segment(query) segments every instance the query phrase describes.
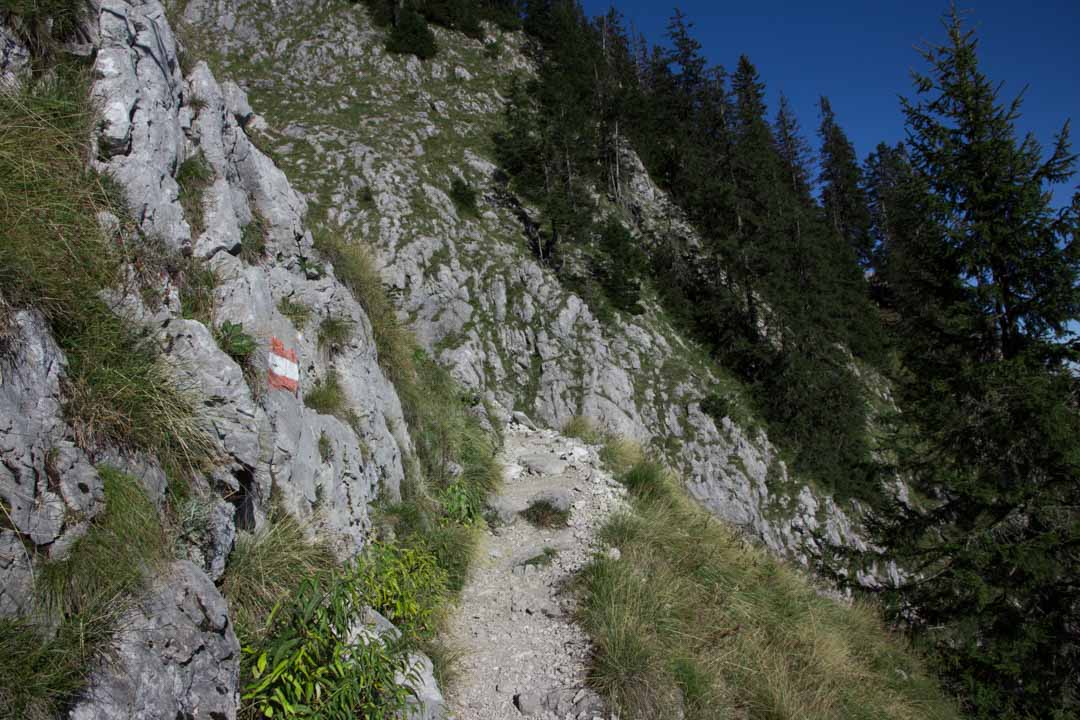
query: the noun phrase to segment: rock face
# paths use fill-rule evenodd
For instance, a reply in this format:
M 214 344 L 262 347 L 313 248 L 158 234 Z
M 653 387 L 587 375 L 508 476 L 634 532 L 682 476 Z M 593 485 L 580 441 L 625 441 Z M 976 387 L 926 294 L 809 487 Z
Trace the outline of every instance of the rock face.
M 116 658 L 107 668 L 93 674 L 85 699 L 74 707 L 70 715 L 71 720 L 174 720 L 178 718 L 208 718 L 232 720 L 237 716 L 240 646 L 228 617 L 227 604 L 214 585 L 198 568 L 186 561 L 178 561 L 158 579 L 153 588 L 126 617 L 116 644 Z
M 0 89 L 14 86 L 29 68 L 29 53 L 27 48 L 11 30 L 5 26 L 0 25 Z
M 346 288 L 336 281 L 330 267 L 312 277 L 312 237 L 304 225 L 307 202 L 293 190 L 283 172 L 251 142 L 244 128 L 259 124 L 243 92 L 233 82 L 218 83 L 205 62 L 196 64 L 185 79 L 180 72 L 176 39 L 157 0 L 102 0 L 93 92 L 103 110 L 96 165 L 120 183 L 143 232 L 175 252 L 188 252 L 205 261 L 216 277 L 212 325 L 181 318 L 177 302 L 151 318 L 181 381 L 207 399 L 203 423 L 225 460 L 214 475 L 215 488 L 237 505 L 237 523 L 249 529 L 263 519 L 272 490 L 279 493 L 285 510 L 320 524 L 338 540 L 343 556 L 359 550 L 369 525 L 366 509 L 380 491 L 396 498 L 404 474 L 402 458 L 411 448 L 396 393 L 380 369 L 368 318 Z M 336 372 L 356 421 L 355 428 L 307 408 L 300 397 L 331 372 Z M 318 346 L 316 327 L 296 327 L 278 308 L 283 300 L 311 309 L 310 326 L 330 317 L 347 323 L 353 330 L 351 338 L 332 353 Z M 272 338 L 298 356 L 300 387 L 298 394 L 263 387 Z M 202 161 L 212 175 L 201 198 L 202 219 L 194 229 L 182 203 L 176 176 L 185 163 Z M 260 346 L 248 373 L 219 348 L 213 333 L 225 323 L 239 324 Z M 239 258 L 245 232 L 265 248 L 253 262 Z
M 237 0 L 191 0 L 184 17 L 197 31 L 224 28 L 219 63 L 250 91 L 252 106 L 265 114 L 272 131 L 265 136 L 308 199 L 320 198 L 331 221 L 379 249 L 384 277 L 420 341 L 464 383 L 510 410 L 523 411 L 550 426 L 559 427 L 576 415 L 585 415 L 609 430 L 654 446 L 686 473 L 692 493 L 719 516 L 742 527 L 774 550 L 808 562 L 830 545 L 861 546 L 857 525 L 832 499 L 802 489 L 763 433 L 739 427 L 728 418 L 712 418 L 700 409 L 721 374 L 651 306 L 640 316 L 600 314 L 567 289 L 529 253 L 520 204 L 499 184 L 488 138 L 499 125 L 507 74 L 532 72 L 521 35 L 488 28 L 491 46 L 436 28 L 441 52 L 429 62 L 387 54 L 361 5 L 325 12 L 317 0 L 242 3 Z M 624 217 L 646 246 L 661 233 L 680 235 L 687 244 L 701 242 L 690 225 L 628 147 L 622 157 L 624 185 L 610 211 Z M 464 179 L 482 195 L 477 217 L 461 213 L 447 194 L 454 178 Z
M 224 600 L 216 588 L 237 535 L 266 521 L 272 495 L 283 510 L 306 521 L 346 559 L 361 551 L 370 526 L 369 508 L 377 496 L 397 499 L 411 444 L 398 396 L 379 366 L 371 324 L 357 300 L 313 250 L 313 239 L 305 224 L 307 201 L 247 135 L 264 125 L 237 84 L 218 81 L 204 62 L 182 70 L 176 37 L 159 0 L 92 0 L 78 34 L 90 43 L 76 48 L 93 60 L 92 96 L 101 111 L 91 163 L 123 190 L 147 257 L 167 257 L 166 268 L 189 256 L 214 273 L 213 310 L 206 322 L 184 316 L 176 270 L 161 273 L 160 302 L 151 305 L 136 293 L 109 295 L 115 308 L 157 340 L 180 385 L 200 401 L 197 419 L 212 443 L 217 462 L 186 511 L 199 514 L 193 530 L 181 533 L 178 561 L 157 575 L 123 622 L 115 659 L 94 670 L 89 691 L 70 716 L 77 720 L 96 718 L 234 718 L 237 713 L 239 649 Z M 166 490 L 166 476 L 153 458 L 130 457 L 118 448 L 96 447 L 92 458 L 78 446 L 62 412 L 65 360 L 39 313 L 9 308 L 0 300 L 0 617 L 32 611 L 33 562 L 61 558 L 103 506 L 103 487 L 94 463 L 111 463 L 142 479 L 149 496 L 160 506 Z M 0 24 L 0 85 L 14 81 L 29 62 L 25 47 Z M 341 389 L 341 417 L 321 414 L 306 405 L 302 397 L 333 372 Z M 424 682 L 414 716 L 440 717 L 441 699 L 426 657 L 413 657 Z M 226 322 L 253 338 L 258 350 L 243 366 L 218 345 Z M 299 390 L 277 389 L 268 382 L 271 353 L 295 365 L 282 371 L 298 378 Z M 330 348 L 319 345 L 318 326 L 328 318 L 350 328 L 349 337 Z M 205 188 L 184 188 L 177 178 L 196 163 L 205 167 Z M 308 322 L 298 313 L 282 314 L 286 306 L 307 308 Z M 117 226 L 117 218 L 102 216 L 102 225 Z
M 31 552 L 53 559 L 62 558 L 73 541 L 85 533 L 90 519 L 100 511 L 104 499 L 101 479 L 83 451 L 72 443 L 74 432 L 62 417 L 61 383 L 67 363 L 49 333 L 43 317 L 34 311 L 9 312 L 0 302 L 0 318 L 10 312 L 0 331 L 0 500 L 3 512 L 0 537 L 0 617 L 27 611 L 31 588 Z

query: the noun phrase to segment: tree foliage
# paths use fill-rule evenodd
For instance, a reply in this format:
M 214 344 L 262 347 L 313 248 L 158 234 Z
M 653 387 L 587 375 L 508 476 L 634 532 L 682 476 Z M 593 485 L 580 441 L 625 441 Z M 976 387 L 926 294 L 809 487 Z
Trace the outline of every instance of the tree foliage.
M 896 328 L 906 370 L 900 388 L 905 411 L 898 438 L 900 468 L 929 500 L 924 507 L 897 507 L 886 517 L 882 537 L 916 574 L 895 594 L 896 609 L 937 653 L 943 670 L 976 717 L 1053 718 L 1072 716 L 1080 709 L 1080 691 L 1075 670 L 1080 662 L 1080 512 L 1080 420 L 1076 377 L 1069 365 L 1076 357 L 1067 326 L 1077 320 L 1077 204 L 1054 211 L 1048 188 L 1071 177 L 1076 158 L 1070 151 L 1067 123 L 1045 156 L 1032 136 L 1017 137 L 1020 97 L 1006 103 L 978 65 L 976 40 L 955 10 L 946 20 L 947 43 L 923 51 L 930 71 L 915 76 L 916 96 L 903 102 L 909 137 L 906 150 L 880 146 L 866 164 L 884 298 L 897 317 Z

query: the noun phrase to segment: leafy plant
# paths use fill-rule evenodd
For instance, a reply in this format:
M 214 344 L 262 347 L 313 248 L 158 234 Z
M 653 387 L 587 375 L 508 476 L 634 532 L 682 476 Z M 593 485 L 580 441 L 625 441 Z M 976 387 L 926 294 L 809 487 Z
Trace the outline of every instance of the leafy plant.
M 400 547 L 396 545 L 376 542 L 368 545 L 346 574 L 348 582 L 363 601 L 395 624 L 406 638 L 414 640 L 430 636 L 435 629 L 437 609 L 446 592 L 447 575 L 437 564 L 433 555 L 421 550 Z
M 249 364 L 258 347 L 256 339 L 244 331 L 242 323 L 235 323 L 226 320 L 215 330 L 215 338 L 220 348 L 241 366 L 245 366 Z
M 482 498 L 477 498 L 475 493 L 465 484 L 460 482 L 454 482 L 447 486 L 441 494 L 441 502 L 444 513 L 450 518 L 456 522 L 466 525 L 473 523 L 482 515 Z
M 271 615 L 272 629 L 263 646 L 243 648 L 251 669 L 251 683 L 245 687 L 242 698 L 260 717 L 301 718 L 318 718 L 326 720 L 351 720 L 360 717 L 376 720 L 395 718 L 405 706 L 411 692 L 399 679 L 415 676 L 400 645 L 392 639 L 353 635 L 354 623 L 364 612 L 364 600 L 346 578 L 323 579 L 312 577 L 304 579 L 288 604 L 276 607 Z

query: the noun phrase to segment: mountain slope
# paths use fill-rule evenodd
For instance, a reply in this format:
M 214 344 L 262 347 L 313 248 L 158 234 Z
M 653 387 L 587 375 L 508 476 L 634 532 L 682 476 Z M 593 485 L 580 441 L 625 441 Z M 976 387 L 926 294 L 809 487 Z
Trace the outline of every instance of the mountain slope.
M 501 187 L 493 158 L 492 134 L 500 126 L 503 94 L 513 73 L 531 73 L 522 35 L 489 28 L 488 45 L 436 27 L 441 53 L 428 62 L 387 53 L 364 8 L 335 0 L 298 0 L 276 3 L 193 0 L 183 7 L 183 23 L 194 48 L 249 89 L 252 103 L 272 128 L 262 139 L 329 223 L 342 227 L 352 241 L 376 247 L 384 275 L 401 312 L 422 343 L 467 386 L 482 391 L 508 409 L 518 408 L 557 428 L 581 414 L 618 433 L 656 446 L 687 473 L 689 490 L 718 515 L 763 539 L 770 548 L 802 558 L 820 556 L 827 545 L 864 547 L 844 510 L 791 477 L 777 450 L 760 431 L 705 414 L 701 403 L 719 382 L 738 392 L 733 382 L 672 328 L 656 305 L 636 317 L 588 306 L 534 259 L 528 248 L 526 218 L 531 214 Z M 693 243 L 693 231 L 628 150 L 625 195 L 644 243 L 655 228 L 687 234 Z M 448 195 L 456 177 L 481 192 L 479 216 L 463 214 Z M 874 583 L 874 568 L 860 579 Z

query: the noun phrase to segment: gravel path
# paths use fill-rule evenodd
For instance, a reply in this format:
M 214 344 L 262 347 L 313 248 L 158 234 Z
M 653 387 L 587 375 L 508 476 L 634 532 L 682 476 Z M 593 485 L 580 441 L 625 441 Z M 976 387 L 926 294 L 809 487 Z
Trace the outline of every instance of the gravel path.
M 459 680 L 447 691 L 450 714 L 454 720 L 505 720 L 528 716 L 539 718 L 610 718 L 599 696 L 584 687 L 590 644 L 585 632 L 572 622 L 574 598 L 563 587 L 597 550 L 595 535 L 609 513 L 621 505 L 624 489 L 602 468 L 596 449 L 550 430 L 534 430 L 516 423 L 508 426 L 502 458 L 506 478 L 499 494 L 489 502 L 501 518 L 495 529 L 484 536 L 478 557 L 450 627 L 450 639 L 464 652 Z M 537 528 L 519 515 L 537 496 L 570 508 L 569 520 L 562 527 Z

